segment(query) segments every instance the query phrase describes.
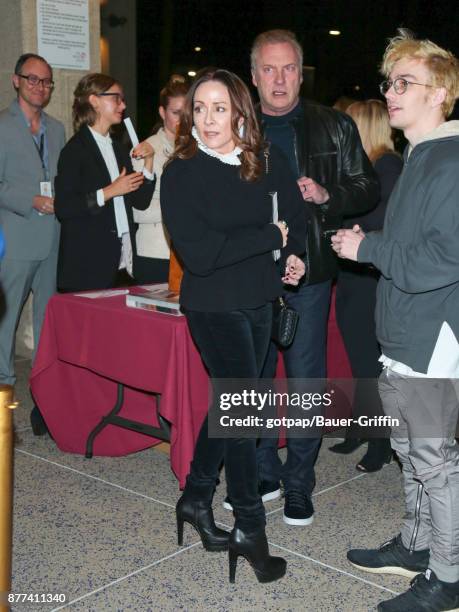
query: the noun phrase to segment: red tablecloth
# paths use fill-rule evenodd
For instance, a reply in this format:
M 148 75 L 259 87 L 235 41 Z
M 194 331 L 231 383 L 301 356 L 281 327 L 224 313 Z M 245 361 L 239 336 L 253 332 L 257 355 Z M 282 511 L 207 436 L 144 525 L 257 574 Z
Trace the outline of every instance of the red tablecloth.
M 183 487 L 193 453 L 194 443 L 207 410 L 208 396 L 208 377 L 189 333 L 185 318 L 125 307 L 125 296 L 93 299 L 66 294 L 54 296 L 49 302 L 31 377 L 31 389 L 56 443 L 62 451 L 83 454 L 89 433 L 116 402 L 118 381 L 126 385 L 124 403 L 119 415 L 157 426 L 154 398 L 146 392 L 161 393 L 160 412 L 171 424 L 171 441 L 170 456 L 171 466 Z M 109 425 L 94 440 L 94 455 L 118 456 L 129 454 L 151 446 L 157 442 L 147 435 Z M 328 367 L 330 377 L 350 377 L 350 372 L 346 356 L 334 319 L 334 309 L 332 308 L 329 329 Z
M 160 412 L 171 424 L 171 465 L 182 486 L 188 471 L 196 437 L 207 410 L 208 377 L 188 331 L 185 317 L 177 317 L 125 307 L 125 296 L 92 299 L 65 294 L 53 296 L 48 305 L 38 350 L 31 376 L 31 389 L 57 445 L 62 451 L 84 454 L 87 435 L 116 402 L 118 381 L 126 385 L 124 404 L 120 414 L 124 417 L 156 425 L 154 398 L 144 391 L 161 393 Z M 156 442 L 146 435 L 110 425 L 95 438 L 93 454 L 113 456 L 125 455 L 151 446 Z

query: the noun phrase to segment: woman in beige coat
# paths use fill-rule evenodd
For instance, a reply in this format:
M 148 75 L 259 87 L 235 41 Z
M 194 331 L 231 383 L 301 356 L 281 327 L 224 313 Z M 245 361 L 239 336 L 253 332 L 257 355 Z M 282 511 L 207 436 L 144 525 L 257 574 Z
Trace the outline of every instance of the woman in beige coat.
M 168 236 L 162 221 L 160 205 L 160 180 L 164 164 L 173 152 L 177 126 L 185 97 L 189 87 L 183 76 L 173 75 L 160 93 L 159 115 L 162 121 L 162 127 L 153 135 L 145 140 L 153 147 L 154 153 L 153 169 L 156 175 L 156 184 L 154 193 L 149 207 L 143 211 L 135 211 L 134 219 L 138 226 L 136 237 L 136 255 L 134 259 L 134 277 L 140 283 L 166 282 L 168 278 L 170 250 Z

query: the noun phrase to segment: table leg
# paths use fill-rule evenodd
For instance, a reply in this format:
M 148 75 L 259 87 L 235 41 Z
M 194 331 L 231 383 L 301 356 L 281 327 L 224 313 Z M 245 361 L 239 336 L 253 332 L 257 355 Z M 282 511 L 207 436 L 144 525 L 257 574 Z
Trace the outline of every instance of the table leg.
M 116 403 L 112 410 L 105 416 L 104 416 L 100 422 L 91 432 L 88 437 L 86 445 L 86 449 L 85 458 L 92 458 L 93 454 L 93 445 L 95 437 L 109 424 L 112 416 L 117 415 L 121 408 L 123 404 L 124 396 L 124 385 L 118 382 L 117 387 L 117 398 Z
M 124 385 L 118 382 L 117 389 L 117 400 L 115 405 L 109 413 L 101 419 L 100 423 L 90 432 L 87 440 L 85 458 L 92 458 L 94 440 L 99 433 L 109 424 L 132 430 L 166 441 L 170 441 L 170 424 L 160 413 L 160 393 L 154 393 L 156 401 L 156 409 L 159 427 L 154 426 L 122 417 L 118 415 L 123 405 L 124 397 Z

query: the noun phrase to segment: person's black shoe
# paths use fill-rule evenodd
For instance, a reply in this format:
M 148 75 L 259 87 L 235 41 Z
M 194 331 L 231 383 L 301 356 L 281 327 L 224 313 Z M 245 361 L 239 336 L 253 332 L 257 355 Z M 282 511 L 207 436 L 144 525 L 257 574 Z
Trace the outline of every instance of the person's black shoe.
M 263 503 L 274 500 L 279 498 L 281 494 L 280 484 L 279 481 L 271 481 L 263 480 L 259 482 L 259 492 L 262 498 Z
M 230 533 L 218 528 L 215 524 L 211 504 L 204 501 L 195 501 L 183 495 L 176 504 L 176 511 L 178 542 L 179 545 L 183 545 L 183 532 L 184 522 L 187 522 L 193 526 L 200 536 L 204 547 L 207 551 L 224 551 L 228 549 L 228 544 Z
M 280 487 L 279 481 L 260 481 L 259 486 L 259 492 L 263 503 L 274 500 L 280 497 L 281 492 Z M 233 509 L 229 495 L 223 500 L 223 507 L 224 509 L 232 511 Z
M 313 522 L 314 510 L 310 496 L 300 491 L 293 490 L 285 493 L 285 500 L 283 520 L 287 525 L 304 526 L 309 525 Z
M 440 581 L 432 570 L 427 569 L 425 573 L 415 576 L 411 581 L 409 590 L 399 595 L 393 599 L 384 601 L 377 606 L 378 612 L 446 612 L 459 610 L 459 582 L 451 583 Z
M 357 471 L 372 473 L 381 470 L 384 465 L 390 463 L 393 455 L 389 439 L 370 439 L 367 452 L 356 466 Z
M 270 555 L 267 539 L 263 528 L 255 532 L 248 533 L 243 531 L 239 528 L 235 528 L 231 533 L 229 544 L 229 579 L 230 583 L 234 583 L 236 570 L 237 560 L 239 556 L 243 556 L 251 565 L 259 582 L 264 583 L 272 582 L 281 578 L 285 575 L 287 563 L 283 558 Z
M 30 417 L 30 421 L 33 433 L 36 436 L 42 436 L 49 432 L 48 428 L 45 421 L 38 408 L 37 405 L 34 405 L 31 412 Z
M 367 441 L 363 439 L 351 438 L 346 438 L 343 442 L 335 444 L 328 449 L 334 453 L 343 454 L 349 454 L 353 452 Z
M 353 549 L 347 552 L 347 559 L 358 569 L 372 573 L 383 574 L 395 574 L 411 578 L 425 571 L 428 567 L 430 551 L 427 549 L 410 552 L 402 543 L 400 534 L 391 540 L 385 543 L 378 549 Z

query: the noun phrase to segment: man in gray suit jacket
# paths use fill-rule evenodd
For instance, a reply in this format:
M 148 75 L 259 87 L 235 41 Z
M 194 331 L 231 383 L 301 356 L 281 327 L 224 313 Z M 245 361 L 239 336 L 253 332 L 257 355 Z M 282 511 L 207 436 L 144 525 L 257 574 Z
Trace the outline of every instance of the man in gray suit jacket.
M 45 59 L 35 54 L 25 54 L 18 59 L 12 81 L 18 96 L 8 108 L 0 112 L 0 225 L 4 233 L 6 246 L 5 255 L 0 264 L 0 291 L 3 302 L 0 309 L 0 384 L 15 385 L 14 356 L 15 334 L 22 308 L 30 292 L 33 292 L 33 319 L 35 348 L 38 342 L 47 302 L 56 290 L 56 273 L 59 237 L 59 226 L 54 214 L 53 186 L 59 154 L 65 142 L 64 126 L 43 111 L 50 99 L 53 87 L 52 69 Z M 45 429 L 40 421 L 40 415 L 35 410 L 33 424 L 35 433 L 44 433 Z

